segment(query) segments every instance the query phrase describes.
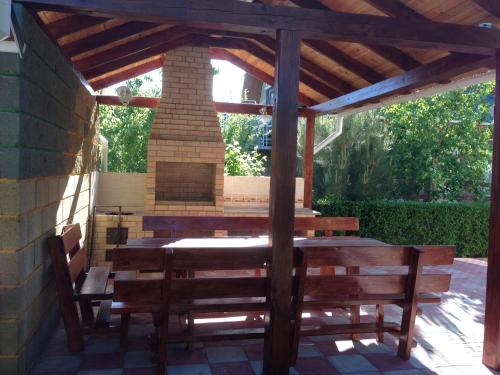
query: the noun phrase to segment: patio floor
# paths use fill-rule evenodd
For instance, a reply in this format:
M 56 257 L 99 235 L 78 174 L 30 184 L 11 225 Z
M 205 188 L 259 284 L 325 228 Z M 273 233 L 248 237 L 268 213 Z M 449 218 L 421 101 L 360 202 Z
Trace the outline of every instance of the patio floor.
M 357 374 L 415 375 L 420 374 L 465 374 L 476 375 L 496 373 L 481 365 L 486 267 L 486 261 L 478 259 L 457 259 L 452 269 L 452 286 L 440 305 L 422 305 L 423 315 L 417 318 L 416 337 L 417 347 L 413 349 L 411 361 L 405 362 L 395 356 L 397 342 L 392 336 L 386 335 L 385 344 L 378 344 L 372 337 L 354 342 L 345 337 L 312 337 L 302 341 L 297 366 L 289 373 L 302 375 Z M 153 331 L 149 316 L 134 316 L 131 321 L 129 346 L 127 350 L 119 349 L 118 334 L 112 333 L 107 335 L 97 334 L 86 337 L 86 351 L 80 354 L 68 354 L 65 345 L 65 334 L 62 326 L 56 331 L 39 361 L 30 374 L 73 375 L 139 375 L 154 374 L 154 368 L 150 361 L 145 335 Z M 189 351 L 185 345 L 175 345 L 170 347 L 168 355 L 168 375 L 204 375 L 235 374 L 240 375 L 261 374 L 262 340 L 251 340 L 196 344 Z M 401 308 L 386 308 L 387 321 L 400 317 Z M 332 317 L 317 317 L 326 320 L 342 320 L 346 317 Z

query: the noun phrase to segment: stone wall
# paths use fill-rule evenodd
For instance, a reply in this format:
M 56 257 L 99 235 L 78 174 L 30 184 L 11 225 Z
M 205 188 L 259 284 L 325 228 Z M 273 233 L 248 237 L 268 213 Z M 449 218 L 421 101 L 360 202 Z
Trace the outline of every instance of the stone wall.
M 16 4 L 14 13 L 20 25 L 20 39 L 27 44 L 22 58 L 15 54 L 0 53 L 0 374 L 5 375 L 27 373 L 59 319 L 57 297 L 46 238 L 60 232 L 63 225 L 74 222 L 80 222 L 84 236 L 92 202 L 93 172 L 97 153 L 96 138 L 97 106 L 93 97 L 82 84 L 70 65 L 52 42 L 42 31 L 28 12 L 21 6 Z

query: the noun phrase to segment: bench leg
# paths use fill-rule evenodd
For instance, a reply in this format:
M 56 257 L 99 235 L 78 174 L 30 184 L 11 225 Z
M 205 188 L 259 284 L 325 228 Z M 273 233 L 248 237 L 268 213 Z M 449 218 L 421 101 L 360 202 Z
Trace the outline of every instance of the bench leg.
M 376 305 L 376 323 L 379 328 L 383 327 L 384 323 L 384 305 Z M 384 342 L 384 333 L 382 330 L 378 330 L 377 333 L 377 342 L 382 343 Z
M 78 301 L 82 318 L 83 323 L 93 322 L 95 318 L 94 313 L 92 307 L 92 302 L 86 298 L 82 298 L 80 297 Z
M 361 320 L 360 319 L 360 306 L 358 305 L 352 305 L 354 306 L 350 306 L 350 316 L 351 324 L 359 324 Z M 359 267 L 347 267 L 346 270 L 346 274 L 349 275 L 357 275 L 361 272 Z M 361 338 L 360 334 L 352 334 L 350 338 L 354 341 L 359 341 Z
M 124 348 L 128 347 L 128 329 L 130 317 L 130 314 L 126 313 L 122 314 L 121 315 L 120 336 L 120 347 Z

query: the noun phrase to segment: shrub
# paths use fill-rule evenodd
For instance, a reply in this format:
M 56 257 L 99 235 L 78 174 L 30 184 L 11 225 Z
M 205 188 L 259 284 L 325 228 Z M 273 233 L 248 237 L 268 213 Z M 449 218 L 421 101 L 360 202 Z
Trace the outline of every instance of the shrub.
M 394 201 L 345 201 L 328 198 L 323 198 L 316 201 L 314 208 L 326 216 L 354 216 L 360 218 L 360 236 L 375 238 L 388 243 L 405 245 L 409 244 L 422 245 L 426 244 L 443 245 L 457 245 L 457 257 L 485 257 L 487 253 L 489 216 L 489 208 L 487 204 L 477 203 L 458 203 Z

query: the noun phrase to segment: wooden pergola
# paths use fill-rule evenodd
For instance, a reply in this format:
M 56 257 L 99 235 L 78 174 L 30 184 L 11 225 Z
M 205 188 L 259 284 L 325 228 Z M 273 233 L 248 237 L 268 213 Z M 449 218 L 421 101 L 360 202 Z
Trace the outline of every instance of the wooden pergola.
M 294 184 L 296 160 L 297 119 L 300 113 L 308 118 L 306 149 L 306 188 L 310 205 L 312 173 L 314 117 L 322 113 L 338 113 L 477 75 L 500 65 L 500 0 L 275 0 L 233 1 L 221 0 L 15 0 L 27 5 L 60 48 L 93 89 L 97 90 L 160 67 L 165 52 L 183 45 L 209 46 L 213 58 L 228 60 L 262 81 L 274 85 L 272 165 L 270 212 L 273 254 L 271 295 L 272 309 L 270 326 L 271 337 L 266 348 L 265 373 L 288 374 L 289 357 L 290 327 L 290 300 L 292 285 L 292 243 L 294 223 Z M 483 362 L 489 367 L 500 369 L 500 180 L 500 111 L 496 111 L 493 151 L 493 169 L 484 348 Z M 500 109 L 500 86 L 496 87 L 496 105 Z M 500 79 L 500 69 L 496 69 L 497 79 Z

